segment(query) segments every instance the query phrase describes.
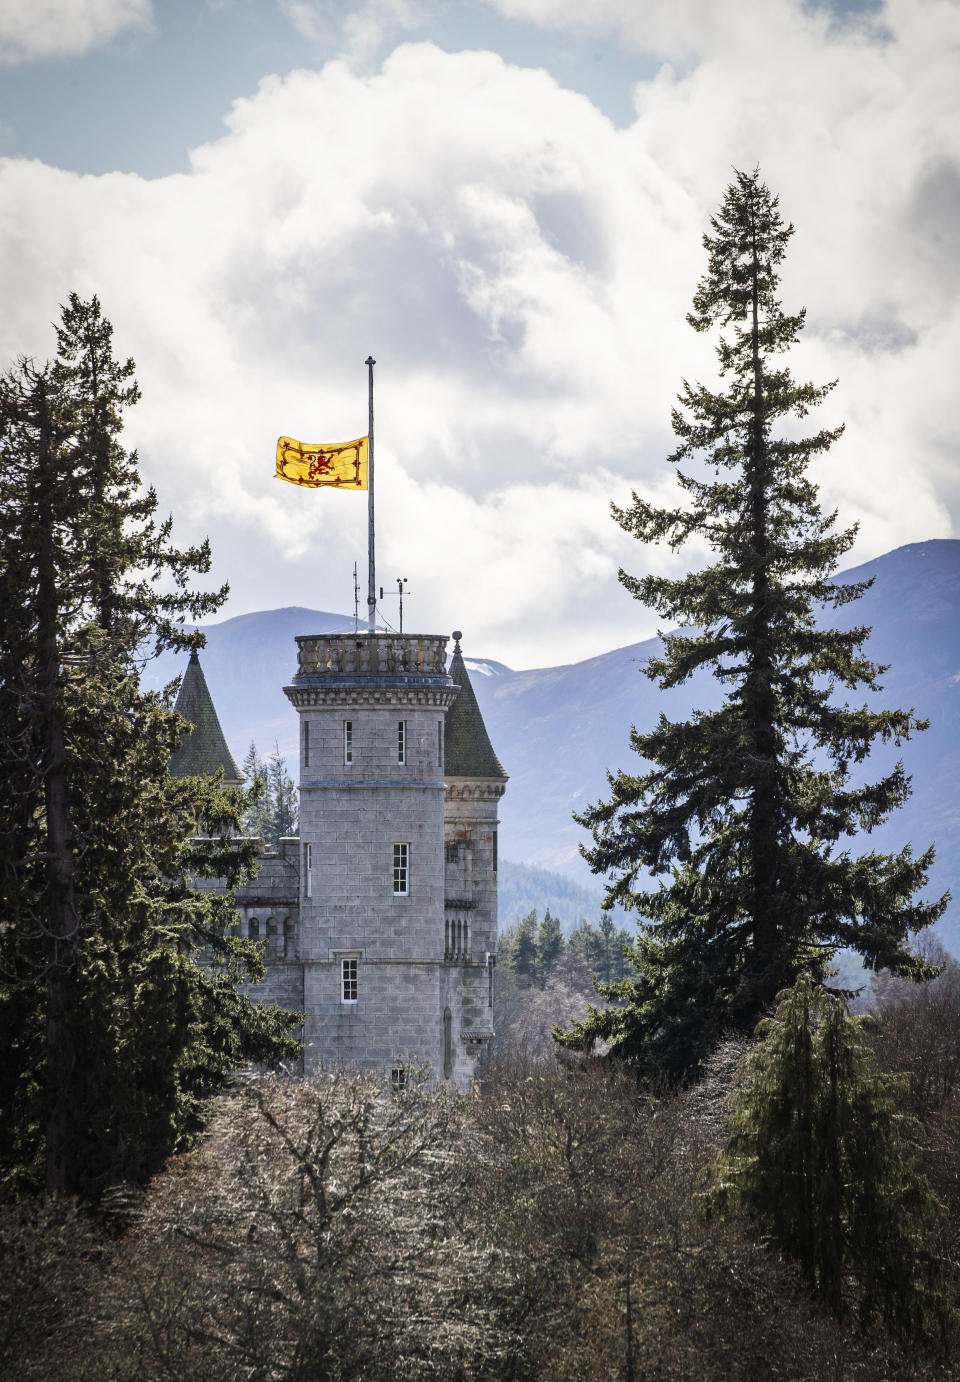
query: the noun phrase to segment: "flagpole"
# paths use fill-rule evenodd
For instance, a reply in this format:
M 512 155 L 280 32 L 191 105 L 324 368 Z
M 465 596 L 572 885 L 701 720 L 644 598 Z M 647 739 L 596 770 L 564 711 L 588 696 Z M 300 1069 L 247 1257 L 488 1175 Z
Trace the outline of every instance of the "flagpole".
M 374 634 L 376 613 L 375 557 L 374 496 L 374 416 L 373 393 L 373 368 L 376 362 L 370 355 L 365 362 L 368 368 L 368 462 L 367 466 L 368 488 L 368 634 Z

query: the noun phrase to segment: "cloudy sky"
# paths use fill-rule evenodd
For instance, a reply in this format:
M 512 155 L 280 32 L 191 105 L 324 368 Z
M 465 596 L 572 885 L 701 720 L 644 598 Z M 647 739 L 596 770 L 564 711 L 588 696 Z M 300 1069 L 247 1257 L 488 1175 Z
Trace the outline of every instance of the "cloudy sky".
M 792 363 L 802 377 L 840 380 L 819 422 L 846 421 L 846 435 L 816 469 L 826 502 L 862 526 L 851 562 L 957 531 L 960 325 L 960 5 L 954 0 L 800 4 L 791 0 L 0 0 L 0 357 L 50 355 L 58 306 L 70 291 L 99 294 L 123 355 L 134 355 L 143 394 L 126 433 L 184 542 L 209 533 L 218 577 L 232 584 L 225 616 L 291 604 L 351 613 L 354 560 L 365 571 L 366 505 L 362 494 L 303 491 L 272 479 L 276 435 L 342 441 L 366 431 L 366 355 L 376 356 L 378 575 L 385 587 L 408 578 L 407 627 L 466 630 L 465 649 L 521 667 L 573 661 L 648 636 L 656 621 L 616 583 L 618 566 L 636 573 L 696 560 L 639 548 L 611 522 L 609 501 L 669 494 L 670 406 L 683 377 L 711 377 L 712 351 L 684 322 L 704 261 L 700 238 L 732 172 L 758 165 L 797 229 L 782 285 L 786 307 L 808 306 L 808 329 Z

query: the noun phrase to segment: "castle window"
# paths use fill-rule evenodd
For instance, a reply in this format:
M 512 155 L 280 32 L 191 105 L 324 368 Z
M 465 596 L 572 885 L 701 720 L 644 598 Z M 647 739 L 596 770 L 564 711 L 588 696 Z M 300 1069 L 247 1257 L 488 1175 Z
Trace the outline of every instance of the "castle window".
M 353 763 L 353 728 L 352 721 L 343 721 L 343 728 L 344 750 L 344 765 L 350 765 Z
M 406 1071 L 404 1066 L 397 1066 L 391 1068 L 391 1087 L 394 1093 L 398 1093 L 405 1089 L 406 1085 Z
M 260 936 L 260 926 L 259 919 L 254 918 L 249 921 L 248 937 L 252 940 L 259 940 Z
M 304 846 L 304 893 L 308 898 L 312 896 L 312 844 L 307 842 Z
M 401 719 L 398 723 L 397 752 L 397 762 L 402 765 L 407 763 L 407 722 Z
M 340 1001 L 344 1003 L 355 1003 L 359 989 L 358 970 L 359 960 L 350 955 L 348 959 L 340 959 Z
M 495 828 L 492 833 L 492 870 L 495 875 L 498 870 L 498 833 Z
M 409 843 L 395 843 L 393 849 L 393 891 L 395 896 L 404 896 L 409 894 Z
M 442 771 L 443 765 L 443 721 L 438 719 L 437 726 L 437 756 L 438 766 Z
M 444 1011 L 443 1020 L 444 1078 L 449 1079 L 453 1072 L 452 1022 L 452 1012 L 448 1005 Z
M 306 719 L 302 721 L 303 737 L 303 762 L 305 767 L 309 766 L 310 758 L 310 722 Z
M 354 957 L 341 958 L 341 1001 L 345 1004 L 355 1004 L 358 1000 L 358 960 Z
M 454 864 L 459 862 L 460 854 L 460 842 L 455 840 L 447 840 L 445 843 L 445 862 L 448 864 Z

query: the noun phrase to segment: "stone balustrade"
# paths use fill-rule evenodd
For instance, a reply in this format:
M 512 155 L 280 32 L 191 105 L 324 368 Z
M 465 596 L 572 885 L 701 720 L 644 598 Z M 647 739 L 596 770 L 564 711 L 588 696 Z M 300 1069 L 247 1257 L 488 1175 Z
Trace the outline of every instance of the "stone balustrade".
M 323 677 L 388 677 L 418 675 L 446 678 L 446 646 L 449 640 L 447 635 L 332 633 L 297 637 L 298 653 L 298 669 L 293 680 Z

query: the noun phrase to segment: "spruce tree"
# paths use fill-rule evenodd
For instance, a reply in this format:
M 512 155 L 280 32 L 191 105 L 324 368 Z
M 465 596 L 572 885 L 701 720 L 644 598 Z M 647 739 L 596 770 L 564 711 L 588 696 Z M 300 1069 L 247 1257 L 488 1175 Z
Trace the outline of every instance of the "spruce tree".
M 281 754 L 277 741 L 267 766 L 267 780 L 270 805 L 272 813 L 271 830 L 271 843 L 276 848 L 281 838 L 297 834 L 299 826 L 298 799 L 296 786 L 288 771 L 285 758 Z
M 698 333 L 718 327 L 719 385 L 684 383 L 672 421 L 678 444 L 670 458 L 685 498 L 674 508 L 658 507 L 635 493 L 630 507 L 613 511 L 622 527 L 642 542 L 706 542 L 714 554 L 710 565 L 679 578 L 619 575 L 631 594 L 681 628 L 663 637 L 662 651 L 643 670 L 665 690 L 680 685 L 700 668 L 710 669 L 726 691 L 722 707 L 631 733 L 631 745 L 645 762 L 639 771 L 609 773 L 611 796 L 577 818 L 595 837 L 586 857 L 595 871 L 611 878 L 605 903 L 633 908 L 645 923 L 628 956 L 639 973 L 601 991 L 620 1006 L 591 1014 L 561 1039 L 582 1048 L 602 1036 L 622 1056 L 676 1080 L 692 1072 L 723 1032 L 750 1032 L 776 995 L 808 967 L 823 979 L 836 946 L 853 947 L 870 968 L 921 978 L 925 967 L 906 947 L 907 936 L 938 918 L 947 901 L 919 902 L 933 852 L 853 855 L 849 837 L 876 826 L 909 795 L 902 764 L 867 786 L 855 777 L 875 741 L 902 740 L 924 725 L 910 712 L 849 703 L 846 693 L 878 688 L 881 671 L 862 651 L 869 630 L 819 627 L 818 615 L 859 598 L 869 583 L 836 584 L 829 579 L 856 535 L 822 510 L 806 467 L 838 438 L 841 428 L 800 436 L 791 419 L 803 419 L 834 386 L 796 382 L 781 357 L 798 339 L 805 313 L 785 314 L 777 297 L 779 270 L 793 231 L 757 173 L 737 173 L 704 240 L 709 263 L 687 320 Z
M 565 942 L 559 920 L 553 916 L 547 906 L 536 936 L 536 951 L 535 974 L 538 987 L 543 988 L 554 967 L 564 952 Z
M 243 819 L 244 834 L 262 839 L 266 844 L 269 840 L 273 824 L 269 792 L 267 765 L 260 756 L 256 746 L 255 741 L 251 741 L 248 751 L 241 766 L 248 793 L 248 806 Z
M 141 486 L 135 457 L 118 440 L 124 411 L 139 397 L 131 362 L 117 363 L 99 301 L 72 297 L 62 314 L 56 361 L 42 367 L 25 360 L 0 377 L 0 751 L 5 789 L 0 798 L 0 1040 L 5 1055 L 0 1072 L 0 1176 L 10 1185 L 38 1184 L 95 1199 L 112 1181 L 142 1179 L 198 1129 L 203 1099 L 246 1059 L 272 1060 L 294 1049 L 284 1036 L 295 1016 L 257 1007 L 237 991 L 237 982 L 259 975 L 256 949 L 228 934 L 235 917 L 229 898 L 193 887 L 193 877 L 206 875 L 236 882 L 253 861 L 253 847 L 233 844 L 245 800 L 208 779 L 169 780 L 166 766 L 186 727 L 161 696 L 140 693 L 137 673 L 145 658 L 165 648 L 187 649 L 203 641 L 183 626 L 222 604 L 225 590 L 204 594 L 191 589 L 192 576 L 209 570 L 208 545 L 179 550 L 170 542 L 170 520 L 156 522 L 156 495 Z M 199 821 L 205 838 L 192 842 Z
M 918 1338 L 945 1349 L 957 1334 L 956 1265 L 940 1260 L 935 1241 L 945 1214 L 920 1169 L 918 1122 L 896 1111 L 907 1079 L 877 1072 L 864 1033 L 865 1019 L 850 1016 L 843 1001 L 803 974 L 792 988 L 779 994 L 775 1014 L 759 1025 L 760 1041 L 744 1062 L 727 1144 L 717 1161 L 708 1206 L 723 1213 L 739 1208 L 782 1250 L 796 1260 L 813 1291 L 833 1313 L 842 1316 L 852 1307 L 864 1327 L 880 1323 L 903 1338 Z

